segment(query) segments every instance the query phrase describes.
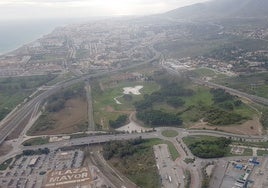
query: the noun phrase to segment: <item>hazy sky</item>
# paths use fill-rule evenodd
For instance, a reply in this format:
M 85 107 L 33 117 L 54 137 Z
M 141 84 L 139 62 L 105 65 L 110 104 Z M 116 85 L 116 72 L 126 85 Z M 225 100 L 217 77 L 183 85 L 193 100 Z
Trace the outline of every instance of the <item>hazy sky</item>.
M 34 19 L 43 18 L 66 18 L 70 17 L 74 18 L 79 17 L 90 17 L 124 15 L 144 15 L 164 12 L 170 10 L 180 7 L 200 2 L 208 1 L 206 0 L 0 0 L 0 20 L 17 19 L 26 19 L 30 18 Z

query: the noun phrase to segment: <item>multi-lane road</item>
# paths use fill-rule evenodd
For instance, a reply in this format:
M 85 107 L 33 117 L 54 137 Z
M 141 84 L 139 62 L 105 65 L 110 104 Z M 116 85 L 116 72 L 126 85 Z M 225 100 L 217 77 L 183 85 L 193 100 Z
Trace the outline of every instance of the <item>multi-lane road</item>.
M 256 103 L 263 105 L 268 106 L 268 99 L 254 95 L 253 95 L 239 91 L 235 89 L 224 86 L 214 83 L 210 82 L 195 78 L 191 77 L 190 78 L 191 80 L 197 84 L 202 85 L 203 85 L 214 88 L 219 88 L 224 90 L 227 92 L 228 92 L 233 95 L 239 96 L 239 97 L 248 99 Z M 164 68 L 168 71 L 173 74 L 180 75 L 181 73 L 174 69 L 163 64 L 161 64 L 163 68 Z
M 100 71 L 97 73 L 89 75 L 86 75 L 70 79 L 56 84 L 48 88 L 44 92 L 33 98 L 32 99 L 21 106 L 6 118 L 0 123 L 0 146 L 9 134 L 19 126 L 20 126 L 25 119 L 29 118 L 34 110 L 35 107 L 37 103 L 41 103 L 50 96 L 64 88 L 68 87 L 76 83 L 93 78 L 116 73 L 120 71 L 124 71 L 141 65 L 151 63 L 159 60 L 160 55 L 154 51 L 155 55 L 155 56 L 147 61 L 141 63 L 135 64 L 133 64 L 129 66 L 118 69 L 107 71 Z
M 248 94 L 237 90 L 235 89 L 224 86 L 210 82 L 198 79 L 192 78 L 191 78 L 195 83 L 203 85 L 210 87 L 223 89 L 231 94 L 236 95 L 240 97 L 249 99 L 254 102 L 264 105 L 268 106 L 268 99 L 261 97 L 253 95 Z

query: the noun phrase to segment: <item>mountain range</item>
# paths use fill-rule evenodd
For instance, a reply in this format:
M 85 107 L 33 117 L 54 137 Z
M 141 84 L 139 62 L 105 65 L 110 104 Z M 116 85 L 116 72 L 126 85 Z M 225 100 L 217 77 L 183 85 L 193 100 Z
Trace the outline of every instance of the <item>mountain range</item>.
M 165 15 L 171 17 L 179 19 L 215 19 L 228 18 L 264 18 L 268 17 L 268 0 L 214 0 L 203 3 L 200 3 L 180 8 L 165 13 Z

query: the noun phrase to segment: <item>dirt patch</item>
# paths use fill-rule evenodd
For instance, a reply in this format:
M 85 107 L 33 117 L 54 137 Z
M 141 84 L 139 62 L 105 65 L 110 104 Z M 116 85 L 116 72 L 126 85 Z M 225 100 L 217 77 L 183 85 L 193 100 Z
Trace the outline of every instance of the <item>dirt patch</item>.
M 87 103 L 85 99 L 79 98 L 69 99 L 65 104 L 65 108 L 62 110 L 56 113 L 50 115 L 50 118 L 54 120 L 55 122 L 52 129 L 46 130 L 44 131 L 40 131 L 33 135 L 49 135 L 62 134 L 67 133 L 65 134 L 72 133 L 82 131 L 84 131 L 87 126 Z
M 190 129 L 202 129 L 213 130 L 217 130 L 236 134 L 249 135 L 262 135 L 263 131 L 263 128 L 260 122 L 258 117 L 254 116 L 252 120 L 249 120 L 240 125 L 219 126 L 211 126 L 209 125 L 205 122 L 201 121 L 191 126 L 190 125 Z
M 12 150 L 12 146 L 5 143 L 4 143 L 0 145 L 0 156 L 6 155 L 7 154 Z
M 105 109 L 105 111 L 110 112 L 122 113 L 129 114 L 133 113 L 133 111 L 129 111 L 125 110 L 121 111 L 123 110 L 119 111 L 115 110 L 113 107 L 109 106 L 108 105 Z

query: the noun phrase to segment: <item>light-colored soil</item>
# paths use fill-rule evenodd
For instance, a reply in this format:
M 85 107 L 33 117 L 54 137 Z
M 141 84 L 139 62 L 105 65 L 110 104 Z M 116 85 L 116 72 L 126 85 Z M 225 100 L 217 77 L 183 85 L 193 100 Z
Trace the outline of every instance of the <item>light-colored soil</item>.
M 200 122 L 193 124 L 195 125 L 190 126 L 190 129 L 204 129 L 204 128 L 208 130 L 217 130 L 232 133 L 236 134 L 249 135 L 262 135 L 263 131 L 263 128 L 257 116 L 256 116 L 251 120 L 249 120 L 239 125 L 220 126 L 211 126 L 209 125 L 205 122 L 200 121 Z
M 130 114 L 135 111 L 119 110 L 121 111 L 116 110 L 111 106 L 107 106 L 105 109 L 105 111 L 110 112 L 123 113 Z
M 87 103 L 85 99 L 79 98 L 75 98 L 67 101 L 64 109 L 50 116 L 55 122 L 55 124 L 52 129 L 40 132 L 38 132 L 38 135 L 51 135 L 67 133 L 72 133 L 82 131 L 81 129 L 81 125 L 84 124 L 87 120 Z
M 12 146 L 8 144 L 4 143 L 0 145 L 0 156 L 6 155 L 7 154 L 12 150 Z
M 123 93 L 126 94 L 140 95 L 141 93 L 140 94 L 140 89 L 141 89 L 144 87 L 140 85 L 139 86 L 131 87 L 124 87 L 123 90 L 124 90 Z

